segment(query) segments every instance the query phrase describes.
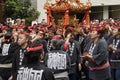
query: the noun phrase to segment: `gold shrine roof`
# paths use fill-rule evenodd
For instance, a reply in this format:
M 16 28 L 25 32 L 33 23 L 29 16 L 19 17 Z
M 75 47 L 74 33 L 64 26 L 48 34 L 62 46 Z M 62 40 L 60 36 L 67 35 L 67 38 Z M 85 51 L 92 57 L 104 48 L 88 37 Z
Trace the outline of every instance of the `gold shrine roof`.
M 59 0 L 61 1 L 54 3 L 56 4 L 48 4 L 48 3 L 44 6 L 49 6 L 51 9 L 51 11 L 56 12 L 66 12 L 64 11 L 69 10 L 71 12 L 79 12 L 89 10 L 91 7 L 91 3 L 89 0 L 86 4 L 79 2 L 81 1 L 75 0 L 77 1 L 73 0 L 69 1 L 71 0 L 64 1 L 64 0 L 63 1 Z

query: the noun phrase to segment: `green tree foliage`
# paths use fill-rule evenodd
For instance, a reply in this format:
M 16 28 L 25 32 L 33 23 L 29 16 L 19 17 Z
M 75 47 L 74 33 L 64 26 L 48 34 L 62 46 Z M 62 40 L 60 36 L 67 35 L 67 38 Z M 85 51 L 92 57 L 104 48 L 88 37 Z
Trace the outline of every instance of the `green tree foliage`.
M 5 13 L 4 18 L 12 17 L 10 18 L 16 19 L 17 18 L 26 19 L 26 21 L 29 25 L 31 21 L 36 19 L 37 17 L 38 19 L 39 13 L 36 9 L 31 7 L 31 0 L 6 0 L 5 3 L 4 9 L 5 7 L 4 13 L 4 15 Z

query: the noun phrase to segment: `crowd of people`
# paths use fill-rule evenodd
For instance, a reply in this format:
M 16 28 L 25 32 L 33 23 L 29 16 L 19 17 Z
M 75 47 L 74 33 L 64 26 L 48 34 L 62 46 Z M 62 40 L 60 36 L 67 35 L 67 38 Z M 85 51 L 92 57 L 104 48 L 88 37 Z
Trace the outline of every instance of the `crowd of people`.
M 95 20 L 91 21 L 91 23 L 90 28 L 80 24 L 78 29 L 76 33 L 75 26 L 71 24 L 66 25 L 64 29 L 63 28 L 56 25 L 57 26 L 48 25 L 44 22 L 30 26 L 26 26 L 25 24 L 25 20 L 18 19 L 17 18 L 16 23 L 6 22 L 6 24 L 0 24 L 0 77 L 4 80 L 120 80 L 120 21 L 119 19 L 113 20 L 115 19 L 106 19 L 101 21 L 97 20 Z

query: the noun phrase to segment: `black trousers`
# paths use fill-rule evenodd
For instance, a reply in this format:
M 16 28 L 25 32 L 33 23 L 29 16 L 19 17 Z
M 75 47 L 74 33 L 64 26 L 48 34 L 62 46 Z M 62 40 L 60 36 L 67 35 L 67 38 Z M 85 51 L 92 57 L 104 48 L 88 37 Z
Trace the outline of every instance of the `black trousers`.
M 54 80 L 69 80 L 69 78 L 64 77 L 62 78 L 57 78 Z
M 104 79 L 107 80 L 113 80 L 111 78 L 109 79 Z M 92 80 L 91 78 L 90 80 Z
M 11 75 L 11 68 L 0 68 L 0 75 L 2 79 L 3 80 L 8 80 Z

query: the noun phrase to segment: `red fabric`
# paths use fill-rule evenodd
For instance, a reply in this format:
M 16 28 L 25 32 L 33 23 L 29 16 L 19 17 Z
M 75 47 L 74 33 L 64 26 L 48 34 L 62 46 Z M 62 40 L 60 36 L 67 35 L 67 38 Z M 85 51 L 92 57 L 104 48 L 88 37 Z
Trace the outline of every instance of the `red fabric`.
M 14 25 L 13 28 L 17 29 L 19 27 L 16 25 Z
M 65 52 L 68 48 L 69 45 L 66 41 L 64 44 L 64 50 Z
M 33 48 L 27 47 L 26 51 L 27 49 L 27 52 L 35 51 L 43 49 L 43 45 L 38 46 Z
M 28 29 L 30 31 L 32 31 L 33 27 L 34 26 L 29 26 Z
M 109 62 L 106 62 L 106 63 L 100 66 L 96 67 L 90 67 L 89 65 L 89 69 L 93 71 L 94 70 L 101 70 L 106 68 L 110 66 Z
M 115 28 L 119 29 L 120 27 L 120 26 L 113 26 L 113 28 Z
M 19 33 L 22 34 L 29 35 L 29 33 L 28 33 L 24 31 L 24 32 Z
M 58 32 L 63 32 L 63 30 L 62 29 L 58 29 Z
M 16 28 L 21 29 L 25 28 L 25 26 L 24 25 L 20 25 L 20 26 Z
M 58 35 L 54 36 L 53 35 L 52 39 L 62 39 L 62 36 Z
M 113 28 L 118 28 L 119 30 L 120 26 L 120 22 L 117 21 L 112 23 Z
M 7 30 L 9 28 L 7 26 L 3 26 L 2 25 L 1 30 Z
M 73 31 L 75 29 L 72 27 L 68 27 L 67 30 L 69 30 Z
M 92 28 L 92 31 L 96 31 L 103 30 L 103 28 L 101 27 L 97 28 Z

